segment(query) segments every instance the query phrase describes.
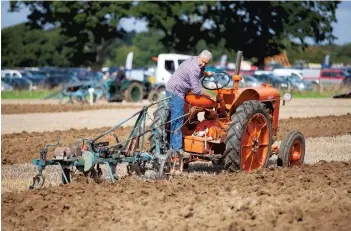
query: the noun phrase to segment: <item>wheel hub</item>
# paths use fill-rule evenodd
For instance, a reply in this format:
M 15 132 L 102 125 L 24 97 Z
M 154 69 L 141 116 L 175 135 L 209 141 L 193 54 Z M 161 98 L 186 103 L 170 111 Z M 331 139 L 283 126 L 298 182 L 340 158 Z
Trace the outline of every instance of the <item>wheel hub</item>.
M 252 151 L 255 153 L 257 153 L 258 147 L 259 149 L 259 144 L 258 137 L 257 137 L 253 139 L 252 144 Z

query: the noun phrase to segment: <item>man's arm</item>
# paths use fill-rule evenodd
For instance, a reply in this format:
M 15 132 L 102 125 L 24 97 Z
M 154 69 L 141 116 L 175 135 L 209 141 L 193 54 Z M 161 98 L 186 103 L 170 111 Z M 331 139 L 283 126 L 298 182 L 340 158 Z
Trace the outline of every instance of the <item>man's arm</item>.
M 195 74 L 191 74 L 190 81 L 192 88 L 192 92 L 196 95 L 204 95 L 212 99 L 212 95 L 208 93 L 204 90 L 201 90 L 200 85 L 199 77 Z

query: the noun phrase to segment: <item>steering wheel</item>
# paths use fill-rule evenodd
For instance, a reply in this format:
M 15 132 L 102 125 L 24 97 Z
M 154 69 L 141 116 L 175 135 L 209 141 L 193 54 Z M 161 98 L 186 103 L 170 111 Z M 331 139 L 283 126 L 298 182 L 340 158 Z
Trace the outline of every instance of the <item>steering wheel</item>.
M 231 78 L 231 77 L 228 73 L 224 72 L 214 72 L 216 73 L 212 73 L 212 75 L 202 77 L 201 82 L 202 87 L 203 87 L 208 90 L 217 90 L 225 88 L 230 82 Z

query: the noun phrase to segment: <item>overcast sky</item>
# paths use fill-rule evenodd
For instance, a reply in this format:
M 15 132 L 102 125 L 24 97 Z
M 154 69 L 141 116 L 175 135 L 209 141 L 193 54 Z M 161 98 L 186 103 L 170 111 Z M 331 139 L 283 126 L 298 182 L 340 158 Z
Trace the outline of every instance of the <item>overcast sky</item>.
M 344 1 L 340 3 L 338 8 L 336 11 L 336 17 L 338 22 L 333 24 L 334 30 L 334 35 L 338 38 L 334 43 L 342 44 L 351 42 L 351 31 L 349 27 L 351 22 L 351 2 Z M 17 24 L 22 22 L 27 21 L 27 17 L 30 12 L 28 8 L 23 9 L 19 12 L 11 13 L 8 12 L 9 8 L 9 1 L 1 1 L 1 27 L 2 29 L 9 26 Z M 140 22 L 135 24 L 133 19 L 124 20 L 121 24 L 127 31 L 134 30 L 138 32 L 146 30 L 146 22 Z

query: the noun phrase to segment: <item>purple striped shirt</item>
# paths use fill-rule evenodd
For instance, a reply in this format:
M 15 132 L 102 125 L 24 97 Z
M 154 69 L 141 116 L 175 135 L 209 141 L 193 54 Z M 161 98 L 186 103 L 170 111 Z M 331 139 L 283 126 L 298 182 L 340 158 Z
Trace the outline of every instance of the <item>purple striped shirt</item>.
M 204 70 L 200 68 L 198 61 L 198 56 L 193 56 L 180 64 L 169 80 L 166 85 L 166 90 L 169 92 L 174 93 L 184 98 L 187 93 L 191 91 L 197 95 L 201 94 L 199 79 L 203 76 L 203 72 Z

